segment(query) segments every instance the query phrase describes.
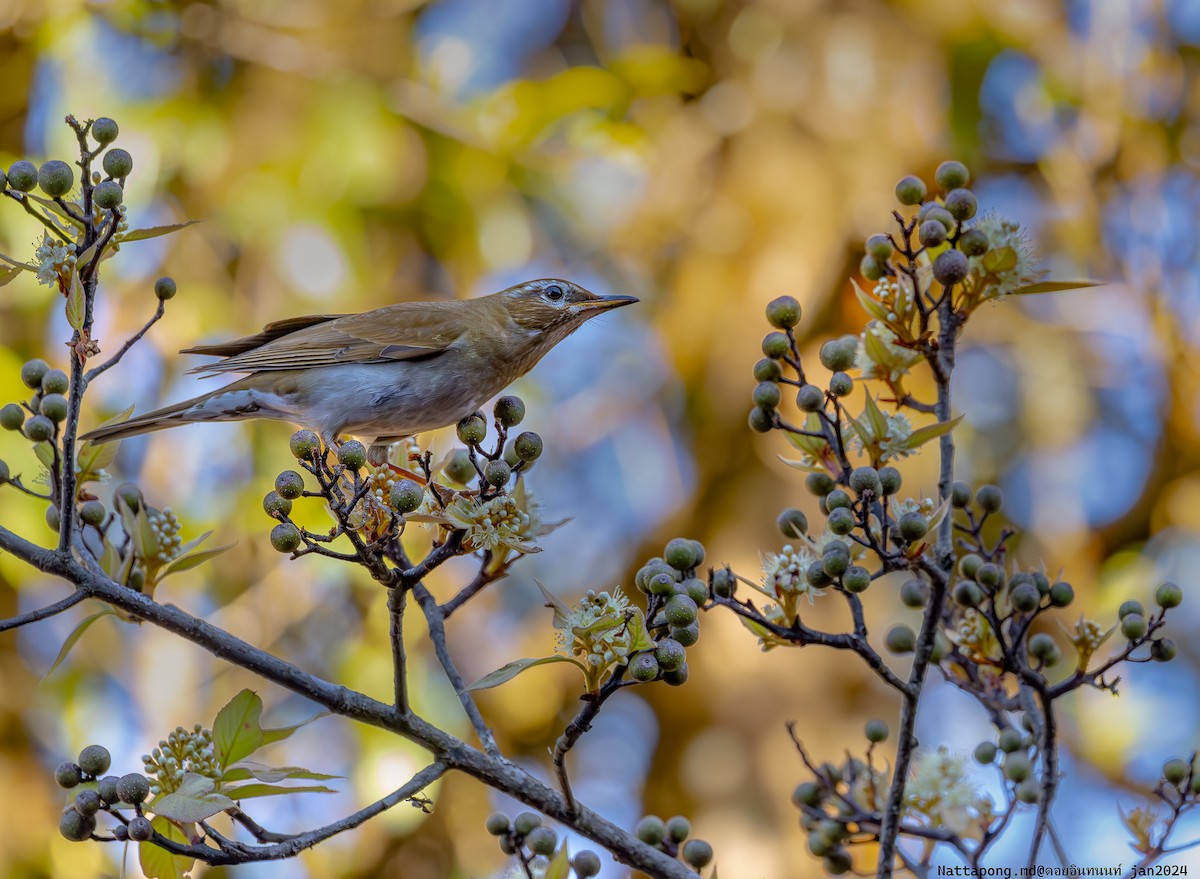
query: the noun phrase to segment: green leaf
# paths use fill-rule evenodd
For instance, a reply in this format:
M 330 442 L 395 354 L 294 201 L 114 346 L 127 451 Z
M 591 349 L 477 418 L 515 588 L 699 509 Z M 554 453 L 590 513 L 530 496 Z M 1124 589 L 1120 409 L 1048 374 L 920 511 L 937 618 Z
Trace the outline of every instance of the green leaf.
M 35 455 L 47 470 L 54 470 L 55 447 L 49 441 L 41 441 L 34 444 L 33 449 Z
M 126 242 L 150 239 L 173 233 L 181 230 L 200 222 L 200 220 L 189 220 L 185 222 L 132 230 L 125 234 L 118 236 L 120 242 Z
M 632 607 L 628 612 L 626 624 L 631 638 L 630 651 L 641 651 L 653 649 L 655 645 L 654 641 L 649 635 L 646 625 L 644 615 L 640 608 Z
M 571 869 L 567 846 L 565 840 L 547 867 L 543 874 L 544 879 L 568 879 Z
M 81 473 L 93 473 L 108 466 L 116 457 L 120 442 L 118 441 L 101 444 L 96 444 L 90 441 L 84 441 L 79 447 L 77 458 L 77 464 Z M 135 407 L 131 406 L 109 419 L 101 423 L 98 427 L 104 427 L 125 422 L 133 413 Z
M 554 622 L 557 628 L 561 624 L 565 624 L 566 620 L 570 613 L 570 608 L 556 596 L 547 589 L 540 581 L 535 578 L 535 582 L 541 592 L 546 600 L 547 605 L 553 608 L 554 612 Z
M 21 269 L 0 266 L 0 287 L 5 286 L 21 274 Z
M 139 843 L 139 861 L 142 871 L 148 879 L 184 879 L 194 864 L 194 858 L 174 855 L 149 841 Z M 181 829 L 162 816 L 151 819 L 152 827 L 161 835 L 173 841 L 186 845 L 190 842 Z
M 70 290 L 66 300 L 65 313 L 69 324 L 73 329 L 78 330 L 82 328 L 85 315 L 85 302 L 84 291 L 77 272 L 72 269 Z
M 962 415 L 947 422 L 941 422 L 914 430 L 905 440 L 898 444 L 906 449 L 916 449 L 928 441 L 949 433 L 961 422 L 964 416 Z
M 250 755 L 263 745 L 263 732 L 260 722 L 263 706 L 261 698 L 253 691 L 244 689 L 232 698 L 217 714 L 212 728 L 215 751 L 219 764 L 223 769 Z
M 549 657 L 537 658 L 526 658 L 513 661 L 481 678 L 467 687 L 468 691 L 487 689 L 497 686 L 510 680 L 522 672 L 537 665 L 565 662 L 575 665 L 586 673 L 586 669 L 581 663 L 574 659 L 559 655 L 554 655 Z
M 226 545 L 177 557 L 160 575 L 159 580 L 169 575 L 186 571 L 197 567 L 205 562 L 222 554 L 232 548 L 235 544 Z
M 102 569 L 110 578 L 115 579 L 121 565 L 122 561 L 120 554 L 114 545 L 106 539 L 104 543 L 104 548 L 99 563 Z
M 337 793 L 334 789 L 321 785 L 290 786 L 273 784 L 255 783 L 238 787 L 226 788 L 224 793 L 235 800 L 242 800 L 259 797 L 300 793 Z
M 75 645 L 90 626 L 103 617 L 111 615 L 116 616 L 116 611 L 112 609 L 104 609 L 86 618 L 79 623 L 66 638 L 50 668 L 46 671 L 41 680 L 48 678 L 66 658 Z
M 855 293 L 861 306 L 873 317 L 886 325 L 888 323 L 887 314 L 887 310 L 876 300 L 863 291 L 857 282 L 853 278 L 851 280 Z
M 1017 263 L 1017 252 L 1011 247 L 1002 247 L 990 251 L 981 257 L 982 265 L 988 273 L 993 274 L 1009 270 L 1015 267 Z
M 164 817 L 176 822 L 191 823 L 202 821 L 227 809 L 236 806 L 235 802 L 225 795 L 215 792 L 215 781 L 205 776 L 193 773 L 185 773 L 179 789 L 155 799 L 149 808 L 155 815 Z
M 70 215 L 54 201 L 27 192 L 24 197 L 32 200 L 54 214 L 78 227 L 82 227 L 80 221 Z M 81 258 L 80 263 L 85 262 Z
M 259 781 L 274 783 L 289 779 L 324 780 L 343 777 L 335 775 L 321 773 L 299 767 L 272 767 L 251 761 L 242 761 L 225 770 L 222 781 L 233 782 L 253 778 Z
M 21 262 L 13 259 L 3 254 L 0 254 L 0 260 L 15 268 L 20 271 L 37 272 L 37 266 L 30 263 Z
M 867 393 L 864 412 L 874 436 L 874 440 L 879 440 L 887 436 L 888 432 L 888 425 L 887 420 L 875 402 L 871 394 Z
M 800 460 L 787 459 L 782 456 L 777 456 L 782 463 L 789 467 L 805 472 L 826 472 L 825 466 L 822 463 L 808 464 Z
M 129 531 L 137 557 L 149 566 L 161 551 L 160 543 L 151 526 L 143 504 L 133 516 L 133 528 Z
M 276 728 L 264 728 L 261 747 L 287 739 L 298 730 L 318 719 L 331 715 L 330 711 L 322 711 L 292 726 Z M 317 774 L 312 774 L 305 776 L 297 775 L 292 777 L 323 778 L 330 778 L 339 776 L 328 776 Z
M 1023 286 L 1013 291 L 1012 295 L 1044 294 L 1100 286 L 1105 282 L 1089 281 L 1044 281 Z

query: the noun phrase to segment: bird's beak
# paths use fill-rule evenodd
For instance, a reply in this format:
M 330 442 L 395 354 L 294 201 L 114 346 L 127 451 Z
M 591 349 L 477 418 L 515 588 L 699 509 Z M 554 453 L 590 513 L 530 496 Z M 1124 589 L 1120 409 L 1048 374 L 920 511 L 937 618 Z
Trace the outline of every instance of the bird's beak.
M 612 309 L 640 302 L 638 298 L 626 295 L 612 295 L 610 296 L 600 296 L 594 299 L 577 303 L 577 309 L 584 311 L 598 311 Z

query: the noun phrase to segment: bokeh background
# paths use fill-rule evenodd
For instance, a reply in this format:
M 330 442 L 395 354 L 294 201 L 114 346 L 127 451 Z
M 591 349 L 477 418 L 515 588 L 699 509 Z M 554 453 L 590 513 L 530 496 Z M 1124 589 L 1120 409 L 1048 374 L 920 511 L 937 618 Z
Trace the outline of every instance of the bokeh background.
M 468 677 L 554 648 L 532 575 L 566 597 L 630 582 L 636 566 L 679 533 L 704 540 L 710 558 L 754 576 L 762 553 L 783 543 L 772 522 L 783 505 L 815 510 L 778 437 L 751 435 L 744 422 L 767 300 L 786 292 L 803 302 L 805 348 L 863 323 L 848 286 L 865 236 L 884 228 L 897 178 L 957 157 L 972 167 L 981 202 L 1026 224 L 1054 277 L 1104 279 L 1106 287 L 985 307 L 968 328 L 956 381 L 961 475 L 1002 485 L 1023 561 L 1064 572 L 1088 615 L 1110 622 L 1124 598 L 1147 599 L 1159 579 L 1176 578 L 1187 596 L 1172 633 L 1181 649 L 1177 663 L 1128 669 L 1118 698 L 1084 691 L 1064 704 L 1064 783 L 1055 824 L 1076 864 L 1132 862 L 1118 811 L 1141 803 L 1163 760 L 1196 746 L 1200 552 L 1200 276 L 1196 264 L 1200 202 L 1200 5 L 1190 0 L 960 0 L 743 0 L 217 0 L 210 2 L 0 0 L 0 162 L 71 156 L 64 114 L 115 116 L 136 163 L 128 200 L 135 225 L 203 218 L 187 233 L 125 247 L 106 272 L 97 335 L 109 350 L 153 311 L 152 279 L 170 272 L 181 291 L 148 340 L 93 388 L 87 423 L 136 402 L 140 410 L 196 391 L 182 346 L 252 331 L 265 321 L 306 312 L 364 310 L 407 298 L 481 295 L 531 277 L 566 276 L 600 292 L 635 293 L 643 303 L 588 325 L 517 386 L 549 448 L 528 481 L 552 518 L 574 517 L 512 575 L 453 620 L 450 643 Z M 629 827 L 642 813 L 685 814 L 715 847 L 722 877 L 817 876 L 787 798 L 802 769 L 783 726 L 791 718 L 818 759 L 839 760 L 872 715 L 894 720 L 897 703 L 852 656 L 813 649 L 761 652 L 734 619 L 708 615 L 685 688 L 650 687 L 615 698 L 576 751 L 577 793 Z M 89 742 L 106 743 L 122 773 L 175 725 L 205 722 L 243 685 L 260 690 L 274 726 L 300 720 L 315 709 L 164 633 L 104 620 L 88 631 L 63 667 L 42 678 L 79 613 L 0 637 L 0 871 L 11 877 L 121 875 L 119 850 L 61 840 L 51 768 Z M 259 499 L 286 464 L 288 427 L 212 425 L 125 443 L 114 470 L 181 515 L 187 537 L 209 529 L 238 547 L 203 570 L 167 581 L 159 595 L 313 671 L 378 695 L 389 692 L 384 596 L 367 578 L 312 558 L 290 563 L 271 551 Z M 241 868 L 248 877 L 503 876 L 504 861 L 481 823 L 491 809 L 515 807 L 456 776 L 438 785 L 434 815 L 401 808 L 292 862 Z M 283 831 L 327 822 L 398 786 L 423 755 L 375 731 L 324 718 L 266 756 L 345 776 L 336 795 L 261 800 L 260 821 Z M 549 666 L 481 697 L 507 751 L 537 771 L 578 697 L 577 675 Z M 18 364 L 34 355 L 62 364 L 66 329 L 55 294 L 24 279 L 0 289 L 0 397 L 19 399 Z M 989 732 L 983 715 L 935 681 L 919 725 L 920 739 L 966 753 Z M 411 634 L 417 707 L 465 737 L 470 734 L 416 627 Z M 0 556 L 0 615 L 60 596 L 63 588 Z M 40 506 L 10 490 L 0 495 L 5 524 L 49 541 Z M 28 259 L 38 234 L 11 204 L 0 212 L 0 250 Z M 904 611 L 885 582 L 865 596 L 877 638 Z M 1018 819 L 991 864 L 1022 863 L 1027 822 Z M 29 450 L 6 433 L 0 451 L 15 472 L 36 472 Z M 906 461 L 906 485 L 934 491 L 933 460 Z M 434 585 L 447 595 L 466 570 L 452 567 Z M 997 792 L 995 776 L 976 768 L 977 783 Z

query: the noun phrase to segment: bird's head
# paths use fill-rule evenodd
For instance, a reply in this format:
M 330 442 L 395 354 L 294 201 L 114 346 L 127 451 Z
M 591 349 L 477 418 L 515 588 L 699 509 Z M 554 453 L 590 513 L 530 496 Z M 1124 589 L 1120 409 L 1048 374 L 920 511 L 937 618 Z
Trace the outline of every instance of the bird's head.
M 572 282 L 559 279 L 539 279 L 511 287 L 498 295 L 513 321 L 525 329 L 553 336 L 558 340 L 564 338 L 589 319 L 603 312 L 640 301 L 636 297 L 622 295 L 600 296 Z

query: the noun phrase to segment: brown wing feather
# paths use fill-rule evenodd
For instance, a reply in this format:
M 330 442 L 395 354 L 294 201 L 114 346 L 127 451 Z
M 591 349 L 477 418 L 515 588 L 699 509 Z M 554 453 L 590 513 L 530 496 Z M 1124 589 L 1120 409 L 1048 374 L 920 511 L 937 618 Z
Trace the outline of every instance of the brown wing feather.
M 442 351 L 460 337 L 466 328 L 466 313 L 460 300 L 443 302 L 421 302 L 401 303 L 358 315 L 297 318 L 268 325 L 261 334 L 226 344 L 188 349 L 192 353 L 222 354 L 226 359 L 191 370 L 198 373 L 253 372 L 302 368 L 343 363 L 372 363 L 429 357 Z

